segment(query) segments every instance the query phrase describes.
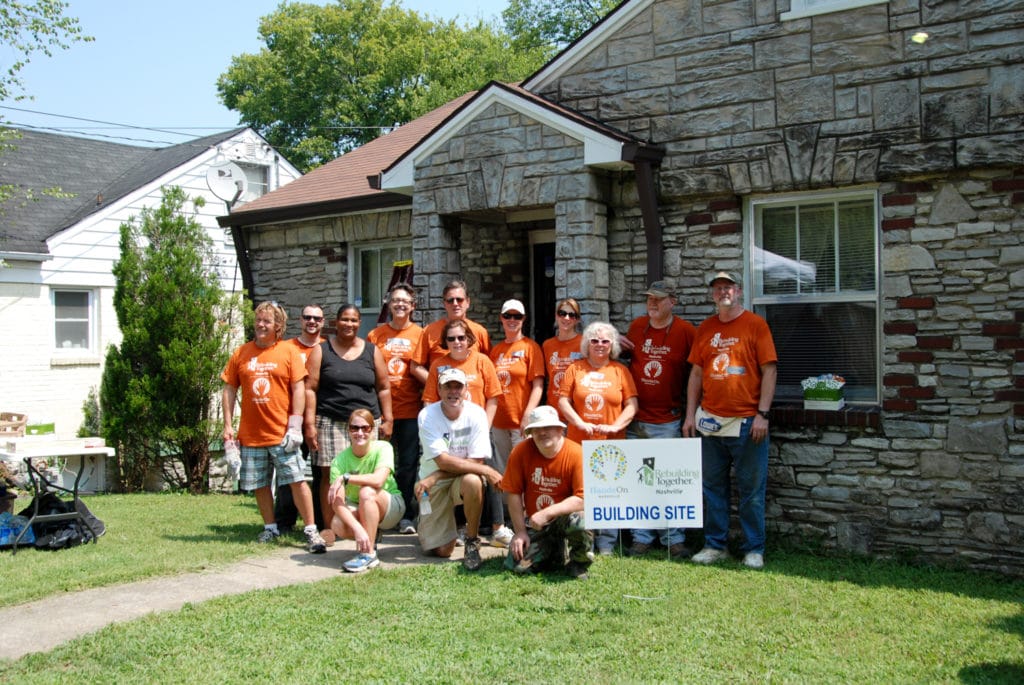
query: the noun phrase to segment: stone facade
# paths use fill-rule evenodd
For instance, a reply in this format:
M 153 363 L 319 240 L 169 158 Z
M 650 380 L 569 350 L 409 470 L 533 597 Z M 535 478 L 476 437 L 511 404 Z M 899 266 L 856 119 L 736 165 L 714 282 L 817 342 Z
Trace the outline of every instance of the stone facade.
M 926 560 L 1024 575 L 1024 70 L 1024 1 L 901 0 L 783 22 L 787 0 L 636 0 L 629 20 L 579 52 L 568 51 L 551 77 L 538 75 L 535 91 L 558 104 L 666 148 L 656 179 L 666 277 L 680 289 L 679 314 L 696 323 L 711 313 L 705 278 L 714 269 L 748 270 L 747 198 L 807 190 L 863 188 L 877 193 L 879 208 L 881 402 L 837 412 L 812 412 L 779 403 L 773 413 L 768 522 L 775 537 L 816 537 L 826 548 L 872 555 L 912 554 Z M 586 166 L 580 142 L 510 107 L 496 104 L 450 135 L 417 167 L 411 211 L 341 217 L 249 229 L 258 291 L 298 306 L 311 299 L 331 304 L 345 298 L 348 241 L 408 236 L 413 246 L 424 321 L 441 314 L 441 287 L 454 276 L 467 280 L 474 301 L 471 315 L 496 333 L 499 302 L 528 291 L 528 238 L 509 217 L 518 212 L 544 210 L 555 220 L 556 291 L 582 301 L 585 320 L 609 319 L 622 329 L 642 310 L 639 295 L 648 281 L 645 232 L 634 173 Z M 931 37 L 920 45 L 909 37 L 923 28 Z

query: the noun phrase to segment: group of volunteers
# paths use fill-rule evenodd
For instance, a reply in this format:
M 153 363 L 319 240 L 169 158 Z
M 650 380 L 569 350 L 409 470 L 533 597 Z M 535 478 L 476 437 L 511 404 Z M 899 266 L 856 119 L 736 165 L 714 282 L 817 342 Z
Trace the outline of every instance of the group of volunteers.
M 764 561 L 769 412 L 775 391 L 777 357 L 766 321 L 742 306 L 742 282 L 730 272 L 717 272 L 708 282 L 716 313 L 696 327 L 673 313 L 678 296 L 665 281 L 655 281 L 644 293 L 647 313 L 633 320 L 624 336 L 609 322 L 591 321 L 581 330 L 581 305 L 571 297 L 556 302 L 553 336 L 539 344 L 522 333 L 528 312 L 520 300 L 510 299 L 500 307 L 501 340 L 493 344 L 487 328 L 468 318 L 471 302 L 465 282 L 452 280 L 442 291 L 446 316 L 422 328 L 411 319 L 417 304 L 415 288 L 405 282 L 394 285 L 387 295 L 388 320 L 360 339 L 360 309 L 348 303 L 337 311 L 333 333 L 324 337 L 324 309 L 313 304 L 303 308 L 301 335 L 284 341 L 287 313 L 277 302 L 264 302 L 255 307 L 255 339 L 235 349 L 223 373 L 224 441 L 239 441 L 242 460 L 239 488 L 253 492 L 265 526 L 257 540 L 268 543 L 282 533 L 275 516 L 273 478 L 291 494 L 311 553 L 322 553 L 338 539 L 353 539 L 357 553 L 342 566 L 355 574 L 378 566 L 377 545 L 384 529 L 417 535 L 424 554 L 446 558 L 462 545 L 464 569 L 480 568 L 482 539 L 509 550 L 504 566 L 520 574 L 563 569 L 575 578 L 586 578 L 595 554 L 612 554 L 620 538 L 618 530 L 588 530 L 584 523 L 583 440 L 701 437 L 704 509 L 704 547 L 691 557 L 683 529 L 629 530 L 629 555 L 644 555 L 659 542 L 669 557 L 708 564 L 726 559 L 734 474 L 744 566 L 762 568 Z M 312 488 L 303 475 L 307 457 L 312 465 Z M 236 436 L 233 424 L 236 403 L 242 408 Z

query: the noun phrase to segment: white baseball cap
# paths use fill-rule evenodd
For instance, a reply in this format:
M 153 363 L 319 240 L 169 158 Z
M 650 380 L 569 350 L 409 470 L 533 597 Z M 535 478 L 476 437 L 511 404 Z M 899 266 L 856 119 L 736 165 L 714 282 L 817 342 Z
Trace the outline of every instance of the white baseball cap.
M 503 303 L 500 314 L 503 314 L 509 311 L 515 311 L 525 315 L 525 308 L 522 302 L 516 299 L 510 299 Z
M 442 386 L 450 382 L 457 382 L 464 386 L 469 383 L 465 374 L 461 369 L 455 368 L 447 368 L 439 374 L 438 383 Z

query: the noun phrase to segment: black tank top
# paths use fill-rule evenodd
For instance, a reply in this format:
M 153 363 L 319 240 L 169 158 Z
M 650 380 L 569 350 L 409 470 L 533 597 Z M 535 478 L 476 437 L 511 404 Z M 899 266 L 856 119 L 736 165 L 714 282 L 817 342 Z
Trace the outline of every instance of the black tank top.
M 317 393 L 317 414 L 325 416 L 337 421 L 347 422 L 354 409 L 363 408 L 368 409 L 375 418 L 380 418 L 381 414 L 377 392 L 374 359 L 375 346 L 365 340 L 363 352 L 356 359 L 349 361 L 342 358 L 338 355 L 329 341 L 321 343 L 322 353 L 319 383 Z

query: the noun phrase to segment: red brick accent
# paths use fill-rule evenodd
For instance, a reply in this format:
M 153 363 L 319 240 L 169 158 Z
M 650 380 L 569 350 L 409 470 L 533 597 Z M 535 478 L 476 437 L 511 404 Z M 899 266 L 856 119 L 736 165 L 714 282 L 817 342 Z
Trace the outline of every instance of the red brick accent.
M 1024 404 L 1015 404 L 1014 407 L 1014 416 L 1024 417 Z
M 1024 389 L 1024 375 L 1020 375 L 1015 377 L 1015 381 L 1014 383 L 1015 387 L 1020 389 Z
M 917 324 L 912 322 L 889 322 L 884 324 L 883 329 L 884 333 L 891 335 L 913 335 L 917 333 Z
M 1014 192 L 1011 197 L 1011 201 L 1012 205 L 1016 206 L 1017 205 L 1024 204 L 1024 192 Z
M 992 183 L 992 190 L 995 192 L 1015 191 L 1024 190 L 1024 178 L 1015 178 L 1011 179 L 994 179 Z
M 772 406 L 771 422 L 772 426 L 792 426 L 796 427 L 817 426 L 836 426 L 841 427 L 880 428 L 881 420 L 880 412 L 878 407 L 850 406 L 837 411 L 821 410 L 805 410 L 801 404 L 784 404 Z
M 997 401 L 1024 402 L 1024 390 L 997 390 L 994 394 L 994 399 Z
M 897 299 L 897 304 L 900 308 L 907 309 L 933 309 L 935 306 L 935 299 L 931 297 L 915 296 L 903 297 Z
M 1024 323 L 1024 310 L 1019 310 L 1015 312 L 1015 320 L 1019 323 Z
M 899 374 L 894 373 L 890 374 L 886 374 L 883 379 L 883 384 L 887 387 L 914 386 L 917 382 L 917 378 L 912 374 Z
M 742 232 L 742 222 L 727 222 L 725 223 L 713 224 L 710 228 L 710 235 L 722 235 Z
M 895 206 L 912 205 L 916 203 L 918 197 L 914 194 L 888 194 L 883 196 L 882 201 L 882 206 Z
M 327 247 L 319 248 L 318 255 L 322 257 L 330 257 L 335 255 L 335 251 L 334 248 Z
M 1017 323 L 985 323 L 982 327 L 982 331 L 983 335 L 996 336 L 1015 336 L 1019 337 L 1021 332 L 1021 326 Z
M 950 336 L 923 336 L 919 335 L 917 338 L 918 347 L 924 349 L 953 349 L 953 338 Z
M 342 255 L 334 255 L 327 258 L 327 263 L 339 263 L 345 261 L 345 257 Z
M 916 401 L 907 399 L 886 399 L 883 403 L 883 409 L 887 411 L 902 412 L 915 412 L 917 409 L 917 405 Z
M 1024 350 L 1020 349 L 1015 352 L 1015 361 L 1020 362 L 1024 362 Z
M 881 227 L 883 231 L 897 230 L 902 229 L 909 229 L 914 227 L 915 221 L 913 217 L 903 217 L 905 218 L 884 219 L 881 223 Z
M 1017 337 L 1000 337 L 995 339 L 995 350 L 1003 350 L 1020 349 L 1024 348 L 1024 339 Z
M 932 399 L 935 397 L 936 391 L 934 387 L 906 387 L 899 390 L 899 397 L 903 399 Z
M 705 224 L 711 224 L 714 220 L 714 216 L 710 213 L 697 213 L 686 216 L 684 221 L 687 226 Z
M 709 210 L 713 212 L 727 210 L 737 209 L 741 207 L 741 203 L 738 197 L 734 197 L 729 199 L 722 199 L 712 200 L 709 204 Z
M 931 192 L 933 188 L 930 183 L 923 181 L 917 182 L 902 182 L 897 185 L 897 191 L 901 193 L 914 193 Z
M 930 352 L 911 350 L 905 350 L 898 352 L 897 357 L 900 362 L 911 363 L 930 363 L 934 361 L 934 354 Z

